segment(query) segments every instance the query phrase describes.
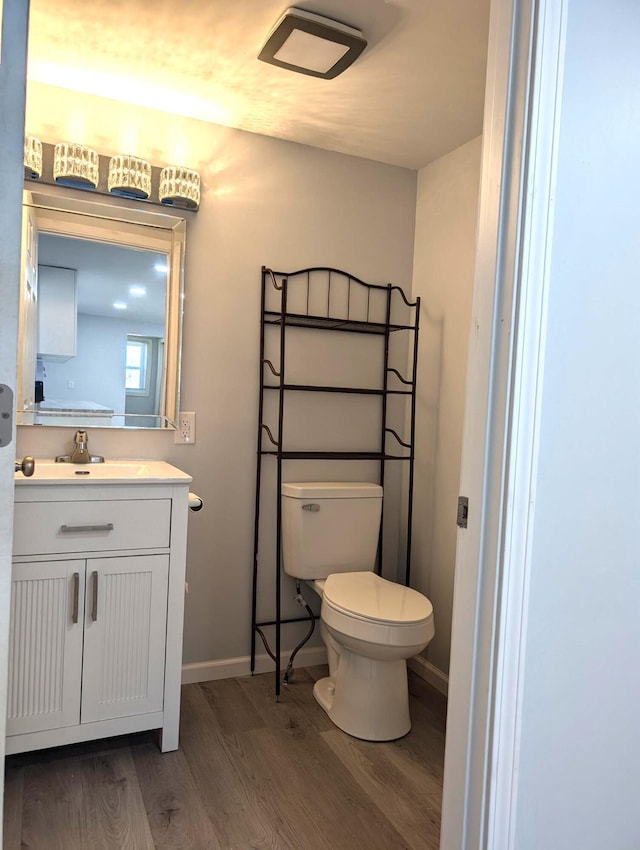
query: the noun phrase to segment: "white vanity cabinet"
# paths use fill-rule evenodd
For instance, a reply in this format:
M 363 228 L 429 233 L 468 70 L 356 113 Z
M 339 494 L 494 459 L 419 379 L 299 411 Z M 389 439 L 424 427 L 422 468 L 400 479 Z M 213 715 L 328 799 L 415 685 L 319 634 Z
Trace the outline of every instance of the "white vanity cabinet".
M 149 464 L 161 478 L 107 478 L 104 471 L 65 464 L 65 480 L 38 478 L 38 460 L 34 479 L 16 479 L 7 717 L 7 754 L 148 729 L 161 729 L 162 751 L 177 749 L 181 668 L 188 491 L 190 477 L 167 464 Z M 80 480 L 69 477 L 77 471 L 84 474 Z

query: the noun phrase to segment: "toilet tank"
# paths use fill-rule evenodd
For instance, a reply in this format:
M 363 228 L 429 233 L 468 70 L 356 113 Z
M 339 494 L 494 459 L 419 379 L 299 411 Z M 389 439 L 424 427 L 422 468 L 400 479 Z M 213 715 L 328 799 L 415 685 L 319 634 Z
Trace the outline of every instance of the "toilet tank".
M 374 570 L 379 533 L 383 491 L 381 485 L 364 482 L 290 482 L 282 484 L 282 548 L 284 571 L 299 579 L 322 579 L 334 573 Z

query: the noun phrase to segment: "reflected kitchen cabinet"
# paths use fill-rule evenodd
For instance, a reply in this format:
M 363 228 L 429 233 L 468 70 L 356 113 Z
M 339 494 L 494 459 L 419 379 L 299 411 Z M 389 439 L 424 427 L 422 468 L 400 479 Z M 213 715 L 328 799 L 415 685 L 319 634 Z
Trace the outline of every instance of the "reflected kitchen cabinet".
M 44 360 L 65 361 L 76 355 L 77 337 L 77 299 L 76 274 L 74 269 L 40 265 L 38 269 L 38 337 L 37 352 Z

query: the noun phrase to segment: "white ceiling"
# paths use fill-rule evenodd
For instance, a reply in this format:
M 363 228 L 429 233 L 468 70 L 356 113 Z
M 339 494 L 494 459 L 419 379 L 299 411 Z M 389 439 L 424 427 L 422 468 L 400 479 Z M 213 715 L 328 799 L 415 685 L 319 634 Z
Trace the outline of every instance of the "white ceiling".
M 158 270 L 156 266 L 168 263 L 167 255 L 144 250 L 139 250 L 111 243 L 104 243 L 86 239 L 62 236 L 40 232 L 38 240 L 38 260 L 40 265 L 72 269 L 76 272 L 77 300 L 78 313 L 111 318 L 122 320 L 152 322 L 164 327 L 167 278 L 167 272 Z M 131 295 L 130 286 L 139 287 L 145 290 L 144 294 Z M 114 302 L 124 303 L 126 307 L 120 310 L 113 307 Z
M 410 168 L 419 168 L 481 133 L 488 29 L 489 0 L 300 0 L 294 5 L 328 16 L 362 30 L 370 44 L 353 66 L 334 80 L 323 80 L 290 72 L 256 60 L 267 33 L 291 2 L 280 0 L 31 0 L 28 77 L 37 81 L 125 101 L 242 129 Z

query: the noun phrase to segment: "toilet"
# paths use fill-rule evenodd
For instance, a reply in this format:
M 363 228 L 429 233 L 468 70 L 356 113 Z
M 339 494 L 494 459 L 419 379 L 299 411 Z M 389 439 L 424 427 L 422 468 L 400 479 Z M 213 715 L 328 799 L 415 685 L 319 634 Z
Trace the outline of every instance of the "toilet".
M 381 485 L 365 482 L 290 482 L 282 484 L 282 553 L 285 573 L 306 582 L 322 597 L 320 630 L 328 652 L 329 676 L 315 683 L 313 695 L 334 724 L 354 737 L 371 741 L 396 740 L 410 731 L 406 660 L 422 651 L 434 636 L 433 609 L 429 600 L 415 590 L 385 579 L 374 573 L 382 506 L 383 491 Z

